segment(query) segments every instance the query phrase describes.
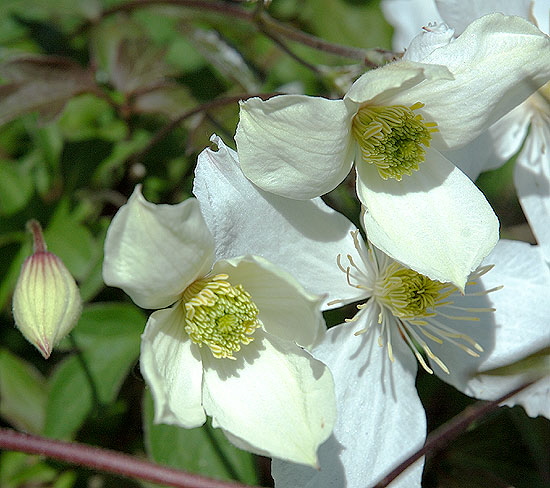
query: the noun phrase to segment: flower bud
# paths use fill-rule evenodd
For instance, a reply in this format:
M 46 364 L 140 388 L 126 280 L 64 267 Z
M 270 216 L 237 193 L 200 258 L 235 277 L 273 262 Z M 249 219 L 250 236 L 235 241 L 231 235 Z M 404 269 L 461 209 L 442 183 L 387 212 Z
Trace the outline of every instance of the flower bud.
M 53 348 L 61 339 L 71 331 L 80 317 L 82 306 L 79 291 L 74 279 L 61 260 L 55 255 L 47 251 L 40 225 L 37 221 L 33 220 L 26 225 L 33 235 L 34 253 L 24 261 L 16 286 L 13 298 L 13 312 L 16 324 L 26 339 L 38 348 L 46 360 L 50 355 Z

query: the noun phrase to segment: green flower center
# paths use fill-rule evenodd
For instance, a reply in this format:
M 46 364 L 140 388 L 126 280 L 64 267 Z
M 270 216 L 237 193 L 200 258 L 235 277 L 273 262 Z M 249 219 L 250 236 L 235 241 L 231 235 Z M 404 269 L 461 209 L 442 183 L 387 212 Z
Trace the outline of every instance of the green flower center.
M 224 358 L 235 359 L 233 353 L 239 351 L 242 345 L 246 345 L 253 341 L 252 334 L 261 324 L 257 317 L 259 312 L 250 295 L 243 289 L 242 285 L 233 286 L 227 280 L 229 275 L 219 274 L 212 277 L 195 281 L 183 292 L 183 304 L 185 311 L 185 329 L 192 341 L 200 347 L 207 344 L 215 358 Z
M 394 262 L 389 266 L 376 282 L 375 289 L 375 295 L 379 303 L 389 309 L 395 317 L 408 320 L 436 316 L 435 307 L 445 305 L 444 300 L 456 291 L 455 287 L 447 283 L 442 283 L 431 279 L 419 273 Z
M 404 175 L 410 175 L 419 169 L 419 164 L 425 160 L 425 147 L 429 147 L 431 139 L 431 133 L 438 131 L 436 122 L 425 122 L 421 114 L 415 114 L 414 110 L 421 108 L 425 105 L 419 102 L 409 107 L 400 105 L 390 106 L 365 106 L 359 109 L 352 122 L 352 132 L 360 147 L 363 160 L 367 163 L 376 165 L 379 175 L 385 180 L 392 178 L 400 181 Z

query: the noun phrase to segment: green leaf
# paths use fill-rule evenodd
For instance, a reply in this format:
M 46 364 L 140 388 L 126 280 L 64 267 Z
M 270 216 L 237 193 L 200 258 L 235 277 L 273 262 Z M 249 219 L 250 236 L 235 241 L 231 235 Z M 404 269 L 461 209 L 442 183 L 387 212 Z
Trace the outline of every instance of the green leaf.
M 108 187 L 113 184 L 113 180 L 119 179 L 127 159 L 132 155 L 142 150 L 148 143 L 151 137 L 149 133 L 144 130 L 137 130 L 132 136 L 132 138 L 118 143 L 114 148 L 110 156 L 103 161 L 98 167 L 93 177 L 93 184 L 97 186 L 104 186 Z
M 251 454 L 234 447 L 224 436 L 221 430 L 213 428 L 208 424 L 192 429 L 185 429 L 170 425 L 153 424 L 154 411 L 152 396 L 147 390 L 144 397 L 144 428 L 146 449 L 150 458 L 159 463 L 193 473 L 200 474 L 224 480 L 237 480 L 244 483 L 256 485 L 259 483 L 254 463 L 255 457 Z
M 48 250 L 55 254 L 62 259 L 64 263 L 71 272 L 75 278 L 79 280 L 88 275 L 94 263 L 95 250 L 96 244 L 89 230 L 81 222 L 82 218 L 77 211 L 78 209 L 71 211 L 68 199 L 63 199 L 59 204 L 54 215 L 45 231 L 45 238 L 48 246 Z
M 300 17 L 313 27 L 315 35 L 336 43 L 365 48 L 372 48 L 377 47 L 390 48 L 392 29 L 383 17 L 377 1 L 365 2 L 360 5 L 354 5 L 342 0 L 318 0 L 307 3 Z
M 71 438 L 80 427 L 91 412 L 95 401 L 103 405 L 111 404 L 116 397 L 121 386 L 131 367 L 136 361 L 139 355 L 140 336 L 145 323 L 145 316 L 134 306 L 129 304 L 99 303 L 85 308 L 78 324 L 72 333 L 76 345 L 82 355 L 78 357 L 74 355 L 63 361 L 56 369 L 50 380 L 50 393 L 46 415 L 46 436 L 58 438 Z M 83 363 L 87 366 L 85 371 Z
M 70 439 L 83 423 L 91 411 L 93 404 L 92 390 L 84 370 L 77 356 L 71 356 L 57 365 L 49 381 L 49 395 L 47 404 L 44 434 L 48 437 L 59 439 Z
M 59 126 L 64 138 L 69 141 L 80 141 L 90 139 L 102 139 L 110 141 L 118 141 L 123 139 L 127 134 L 127 128 L 124 122 L 117 118 L 113 107 L 105 100 L 101 99 L 89 94 L 84 94 L 73 98 L 67 104 L 63 112 L 58 121 Z
M 33 183 L 32 178 L 29 172 L 28 164 L 24 164 L 0 160 L 0 214 L 7 216 L 16 213 L 26 206 L 30 199 L 33 193 Z
M 146 323 L 146 319 L 143 313 L 133 305 L 120 303 L 98 303 L 85 308 L 79 323 L 73 333 L 78 348 L 83 352 L 83 356 L 94 382 L 100 402 L 105 404 L 113 402 L 119 390 L 131 367 L 138 360 L 141 334 Z
M 16 428 L 33 433 L 41 433 L 43 428 L 47 396 L 46 381 L 38 371 L 31 364 L 24 361 L 4 349 L 0 349 L 0 415 Z
M 31 456 L 24 453 L 16 452 L 4 452 L 0 454 L 0 486 L 3 488 L 17 488 L 51 486 L 53 488 L 69 488 L 75 485 L 76 477 L 75 471 L 65 471 L 58 475 L 57 470 L 49 465 L 38 456 Z
M 21 55 L 5 62 L 0 65 L 0 75 L 9 82 L 0 87 L 0 125 L 18 117 L 23 114 L 36 111 L 47 121 L 59 114 L 67 101 L 75 95 L 95 89 L 95 83 L 90 72 L 85 70 L 76 63 L 67 58 L 51 56 L 27 55 Z

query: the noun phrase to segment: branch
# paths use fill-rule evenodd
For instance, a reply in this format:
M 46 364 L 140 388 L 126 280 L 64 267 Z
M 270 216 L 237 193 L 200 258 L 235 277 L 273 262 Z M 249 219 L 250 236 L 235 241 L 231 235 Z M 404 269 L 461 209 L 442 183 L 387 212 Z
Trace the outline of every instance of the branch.
M 430 455 L 442 449 L 466 430 L 471 423 L 482 418 L 492 412 L 498 409 L 500 404 L 520 392 L 534 384 L 537 380 L 526 383 L 518 387 L 499 398 L 493 401 L 487 402 L 479 402 L 467 408 L 448 422 L 438 428 L 428 435 L 424 446 L 394 469 L 388 474 L 377 484 L 372 488 L 385 488 L 410 466 L 424 455 Z
M 245 100 L 256 96 L 265 100 L 281 93 L 277 92 L 272 92 L 274 93 L 246 94 L 225 97 L 216 99 L 197 106 L 185 112 L 171 121 L 157 132 L 153 136 L 144 149 L 128 158 L 134 163 L 141 161 L 151 148 L 157 144 L 173 130 L 185 120 L 190 117 L 198 113 L 207 111 L 216 108 L 231 104 L 235 104 L 241 100 Z
M 250 488 L 249 485 L 245 485 L 234 482 L 220 481 L 193 474 L 188 473 L 137 458 L 129 455 L 114 451 L 82 444 L 55 440 L 28 434 L 20 433 L 10 429 L 0 428 L 0 448 L 32 454 L 36 454 L 85 467 L 178 488 Z
M 377 67 L 394 58 L 394 52 L 381 49 L 362 49 L 329 42 L 277 21 L 265 11 L 254 12 L 228 3 L 214 0 L 210 1 L 200 0 L 133 0 L 104 10 L 99 18 L 92 21 L 97 22 L 103 18 L 121 12 L 130 12 L 137 9 L 161 5 L 168 5 L 199 10 L 206 12 L 211 12 L 245 21 L 255 25 L 258 30 L 272 39 L 280 36 L 307 46 L 313 49 L 333 54 L 345 58 L 358 60 L 371 67 Z M 73 35 L 78 35 L 90 25 L 90 21 L 77 28 Z

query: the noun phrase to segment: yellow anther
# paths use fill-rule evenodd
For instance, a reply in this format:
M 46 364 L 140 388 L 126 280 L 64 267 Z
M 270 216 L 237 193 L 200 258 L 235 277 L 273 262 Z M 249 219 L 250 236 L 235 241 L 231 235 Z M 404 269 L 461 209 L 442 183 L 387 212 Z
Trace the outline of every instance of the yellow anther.
M 409 107 L 401 105 L 389 106 L 373 106 L 367 105 L 359 109 L 352 122 L 352 132 L 360 147 L 363 161 L 377 166 L 379 175 L 384 179 L 393 178 L 400 181 L 404 175 L 410 175 L 415 171 L 419 170 L 419 164 L 425 160 L 426 148 L 430 146 L 431 133 L 438 131 L 436 122 L 426 122 L 420 114 L 415 114 L 414 110 L 421 108 L 425 105 L 418 102 Z
M 252 333 L 262 325 L 257 318 L 259 311 L 249 295 L 241 285 L 232 286 L 227 280 L 229 275 L 223 274 L 218 275 L 196 281 L 187 288 L 183 295 L 183 305 L 185 312 L 185 329 L 193 342 L 201 347 L 204 343 L 209 347 L 214 357 L 234 359 L 233 353 L 239 351 L 242 345 L 246 345 L 253 341 Z

